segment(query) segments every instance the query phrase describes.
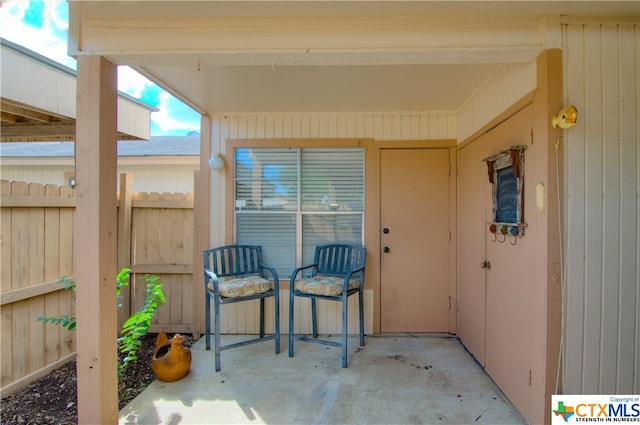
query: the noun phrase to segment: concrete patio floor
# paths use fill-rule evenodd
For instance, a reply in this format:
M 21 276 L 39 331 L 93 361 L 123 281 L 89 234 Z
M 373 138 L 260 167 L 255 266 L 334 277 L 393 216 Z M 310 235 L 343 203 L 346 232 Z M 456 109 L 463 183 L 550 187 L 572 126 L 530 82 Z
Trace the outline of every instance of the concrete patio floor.
M 190 374 L 181 380 L 171 383 L 156 381 L 120 412 L 120 424 L 428 424 L 525 424 L 523 418 L 456 338 L 440 335 L 410 334 L 393 334 L 366 338 L 365 347 L 359 348 L 356 337 L 349 337 L 349 363 L 346 369 L 340 368 L 340 348 L 295 341 L 295 357 L 289 359 L 287 351 L 287 336 L 283 335 L 280 354 L 275 355 L 273 340 L 221 352 L 221 372 L 214 372 L 214 352 L 205 350 L 204 336 L 192 346 L 192 362 Z M 223 336 L 223 343 L 240 340 L 242 336 Z

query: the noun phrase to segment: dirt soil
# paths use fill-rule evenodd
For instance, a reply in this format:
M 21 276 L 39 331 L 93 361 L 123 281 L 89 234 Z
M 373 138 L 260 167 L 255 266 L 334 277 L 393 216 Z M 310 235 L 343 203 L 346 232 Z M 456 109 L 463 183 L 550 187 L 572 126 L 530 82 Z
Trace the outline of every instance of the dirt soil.
M 14 394 L 2 398 L 0 425 L 21 424 L 30 424 L 65 425 L 78 423 L 77 408 L 77 390 L 76 361 L 71 361 L 30 384 Z M 119 411 L 123 408 L 147 387 L 155 378 L 151 369 L 151 360 L 155 346 L 156 334 L 149 334 L 142 338 L 142 345 L 138 354 L 138 359 L 129 363 L 124 379 L 120 381 L 118 388 L 119 396 Z M 192 340 L 190 336 L 184 335 L 184 346 L 192 346 Z

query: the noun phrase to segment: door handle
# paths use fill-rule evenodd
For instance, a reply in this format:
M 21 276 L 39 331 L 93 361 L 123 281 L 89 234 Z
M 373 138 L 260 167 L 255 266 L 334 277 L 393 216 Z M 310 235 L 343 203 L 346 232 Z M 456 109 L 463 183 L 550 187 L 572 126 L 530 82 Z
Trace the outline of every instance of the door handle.
M 486 269 L 491 269 L 491 263 L 487 260 L 486 260 L 481 263 L 481 268 Z
M 383 248 L 383 250 L 385 253 L 389 253 L 390 252 L 390 248 L 386 246 Z

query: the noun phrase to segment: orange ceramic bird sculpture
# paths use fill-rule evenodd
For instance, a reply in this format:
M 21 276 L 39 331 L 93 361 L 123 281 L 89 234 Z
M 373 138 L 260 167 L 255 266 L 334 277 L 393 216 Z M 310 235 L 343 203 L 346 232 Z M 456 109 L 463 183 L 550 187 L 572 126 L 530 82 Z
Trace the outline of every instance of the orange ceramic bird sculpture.
M 181 379 L 189 373 L 191 361 L 191 349 L 183 346 L 183 338 L 180 334 L 176 334 L 171 340 L 170 344 L 165 332 L 160 332 L 156 340 L 156 348 L 151 362 L 152 370 L 158 380 L 168 382 L 176 381 Z

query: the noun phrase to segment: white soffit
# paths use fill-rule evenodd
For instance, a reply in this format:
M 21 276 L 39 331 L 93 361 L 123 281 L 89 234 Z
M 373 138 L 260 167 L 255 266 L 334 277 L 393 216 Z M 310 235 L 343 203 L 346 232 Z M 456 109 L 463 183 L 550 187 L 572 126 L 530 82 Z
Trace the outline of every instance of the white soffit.
M 640 12 L 637 1 L 567 1 L 192 1 L 70 2 L 70 50 L 72 54 L 101 54 L 117 64 L 133 67 L 202 113 L 237 112 L 455 111 L 497 68 L 506 63 L 532 63 L 553 36 L 546 33 L 549 20 L 558 24 L 560 15 L 621 14 Z

